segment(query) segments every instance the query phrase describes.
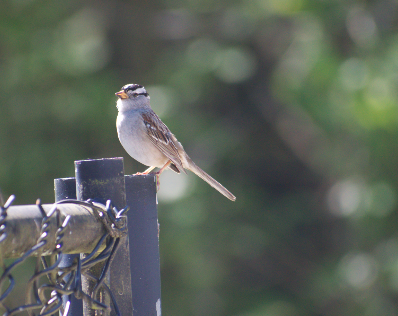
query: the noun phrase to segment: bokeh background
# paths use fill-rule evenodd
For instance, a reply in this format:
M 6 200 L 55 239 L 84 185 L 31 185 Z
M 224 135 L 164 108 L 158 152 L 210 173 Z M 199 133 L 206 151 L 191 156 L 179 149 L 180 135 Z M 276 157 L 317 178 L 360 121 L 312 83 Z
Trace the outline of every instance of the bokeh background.
M 79 1 L 5 0 L 0 2 L 0 185 L 5 195 L 16 194 L 18 204 L 31 204 L 40 196 L 45 203 L 53 203 L 53 178 L 74 176 L 73 160 L 124 156 L 126 174 L 146 169 L 126 154 L 117 139 L 115 121 L 117 113 L 114 93 L 127 83 L 142 83 L 150 93 L 153 108 L 182 143 L 194 161 L 234 193 L 238 200 L 232 203 L 194 175 L 177 175 L 170 171 L 162 175 L 159 204 L 163 315 L 219 316 L 378 315 L 398 315 L 398 214 L 397 203 L 398 175 L 398 2 L 394 0 L 357 1 L 327 0 L 221 0 Z

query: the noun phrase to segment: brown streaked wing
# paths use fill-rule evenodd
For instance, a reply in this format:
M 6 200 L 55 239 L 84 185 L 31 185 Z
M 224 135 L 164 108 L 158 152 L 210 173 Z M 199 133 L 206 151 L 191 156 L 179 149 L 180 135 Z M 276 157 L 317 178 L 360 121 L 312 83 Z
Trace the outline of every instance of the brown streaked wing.
M 182 165 L 181 159 L 177 148 L 171 136 L 171 132 L 168 128 L 153 111 L 150 113 L 142 113 L 143 121 L 147 130 L 147 133 L 151 141 L 163 154 L 169 158 L 179 171 L 186 173 Z

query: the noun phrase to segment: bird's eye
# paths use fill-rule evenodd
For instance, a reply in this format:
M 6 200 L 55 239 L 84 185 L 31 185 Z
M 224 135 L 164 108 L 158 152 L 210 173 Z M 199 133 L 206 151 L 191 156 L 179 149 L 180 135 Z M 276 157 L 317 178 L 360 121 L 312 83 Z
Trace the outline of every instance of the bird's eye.
M 136 95 L 136 93 L 130 89 L 126 91 L 125 92 L 129 95 L 131 95 L 135 97 Z
M 136 96 L 137 93 L 134 91 L 130 89 L 127 89 L 125 92 L 129 95 Z

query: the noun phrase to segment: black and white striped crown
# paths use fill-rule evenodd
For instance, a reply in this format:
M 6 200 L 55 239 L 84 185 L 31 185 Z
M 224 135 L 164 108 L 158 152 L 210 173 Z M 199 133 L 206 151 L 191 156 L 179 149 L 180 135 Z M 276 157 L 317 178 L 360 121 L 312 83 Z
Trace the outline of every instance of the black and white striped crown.
M 149 95 L 146 90 L 142 85 L 136 84 L 128 84 L 124 86 L 123 85 L 122 89 L 127 95 L 132 96 L 144 95 L 144 96 L 148 97 Z

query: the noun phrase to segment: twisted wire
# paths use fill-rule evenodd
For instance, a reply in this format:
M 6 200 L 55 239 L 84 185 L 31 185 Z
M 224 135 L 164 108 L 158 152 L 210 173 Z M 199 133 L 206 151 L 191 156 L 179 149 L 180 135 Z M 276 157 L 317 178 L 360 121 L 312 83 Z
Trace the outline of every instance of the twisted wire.
M 86 301 L 92 309 L 110 310 L 110 307 L 94 299 L 98 291 L 102 288 L 107 292 L 111 299 L 112 305 L 116 315 L 121 315 L 114 296 L 105 282 L 105 278 L 111 262 L 120 244 L 120 238 L 126 234 L 126 221 L 124 213 L 128 211 L 127 207 L 119 211 L 113 207 L 111 201 L 106 201 L 105 205 L 93 200 L 89 200 L 84 202 L 75 200 L 65 200 L 55 203 L 48 213 L 46 213 L 39 199 L 36 203 L 42 216 L 40 231 L 40 236 L 34 246 L 6 267 L 1 256 L 0 261 L 3 272 L 0 277 L 0 305 L 5 311 L 2 316 L 11 316 L 25 312 L 30 316 L 43 315 L 58 315 L 60 311 L 62 315 L 68 315 L 69 302 L 65 306 L 65 310 L 62 304 L 62 295 L 73 295 L 77 298 Z M 90 207 L 108 230 L 97 243 L 93 250 L 83 259 L 77 258 L 71 266 L 65 267 L 59 267 L 61 260 L 64 234 L 71 218 L 68 214 L 62 222 L 60 210 L 56 206 L 63 203 L 74 203 Z M 37 256 L 34 273 L 28 282 L 26 287 L 25 304 L 10 309 L 5 302 L 7 298 L 12 296 L 15 283 L 12 272 L 30 256 Z M 4 203 L 0 191 L 0 243 L 6 239 L 12 237 L 7 230 L 7 210 L 16 197 L 12 196 Z M 82 292 L 81 274 L 96 282 L 92 293 L 86 293 Z M 99 278 L 90 274 L 88 270 L 95 265 L 105 261 Z M 56 225 L 55 240 L 49 240 L 52 216 L 56 216 Z M 105 248 L 98 254 L 97 252 L 105 242 Z M 42 256 L 43 252 L 50 252 L 51 256 Z M 40 282 L 43 277 L 47 277 L 47 283 Z M 8 285 L 4 286 L 8 279 Z

